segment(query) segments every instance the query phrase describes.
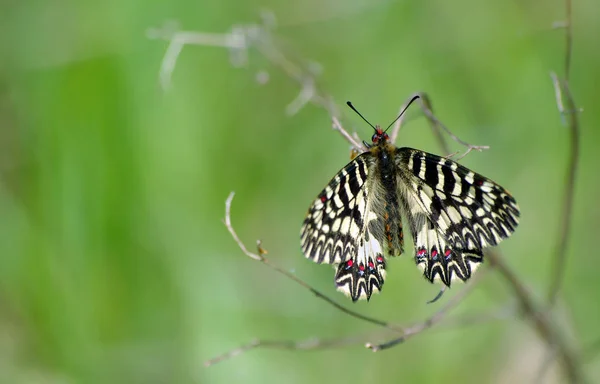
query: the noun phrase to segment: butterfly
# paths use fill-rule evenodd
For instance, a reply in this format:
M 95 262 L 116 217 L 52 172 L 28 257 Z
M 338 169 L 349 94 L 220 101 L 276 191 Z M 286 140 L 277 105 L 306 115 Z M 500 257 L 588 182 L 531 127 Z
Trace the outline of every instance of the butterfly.
M 348 102 L 349 106 L 375 130 L 370 143 L 364 142 L 366 150 L 353 159 L 335 175 L 310 206 L 301 229 L 301 248 L 307 258 L 317 263 L 331 264 L 336 268 L 335 281 L 337 289 L 354 300 L 369 299 L 373 293 L 381 291 L 386 275 L 387 257 L 398 256 L 403 253 L 404 241 L 403 222 L 407 225 L 412 235 L 415 262 L 429 281 L 440 282 L 449 287 L 454 280 L 467 281 L 482 261 L 484 248 L 494 246 L 512 234 L 517 226 L 520 213 L 517 203 L 508 191 L 493 181 L 449 159 L 412 148 L 396 147 L 382 127 L 372 125 Z

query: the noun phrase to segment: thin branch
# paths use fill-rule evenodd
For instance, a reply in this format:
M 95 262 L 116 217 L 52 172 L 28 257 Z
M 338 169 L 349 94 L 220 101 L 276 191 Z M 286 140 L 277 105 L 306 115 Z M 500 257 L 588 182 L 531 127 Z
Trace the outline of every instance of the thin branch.
M 252 350 L 259 348 L 279 349 L 288 350 L 315 350 L 336 348 L 357 345 L 364 341 L 363 340 L 372 336 L 363 335 L 351 337 L 322 339 L 315 337 L 299 341 L 281 340 L 266 340 L 256 339 L 249 343 L 242 345 L 216 357 L 209 359 L 203 365 L 207 367 L 230 359 Z M 448 322 L 443 324 L 444 328 L 458 328 L 488 322 L 494 320 L 505 320 L 510 314 L 514 315 L 514 310 L 509 313 L 504 308 L 504 310 L 486 314 L 464 316 L 452 318 L 448 318 Z M 421 332 L 414 332 L 416 329 L 424 327 L 424 323 L 420 322 L 412 326 L 404 328 L 413 332 L 410 336 L 413 336 Z M 440 315 L 436 314 L 431 317 L 438 317 L 438 324 Z M 468 283 L 471 284 L 476 282 L 474 280 Z
M 198 45 L 228 48 L 232 51 L 245 52 L 248 47 L 248 42 L 246 38 L 246 31 L 238 28 L 234 28 L 231 33 L 225 34 L 208 33 L 185 31 L 177 31 L 177 25 L 173 23 L 166 23 L 164 27 L 160 29 L 149 29 L 146 35 L 150 38 L 169 40 L 169 45 L 163 57 L 159 73 L 160 82 L 163 89 L 169 89 L 171 84 L 171 77 L 178 59 L 184 46 L 187 45 Z
M 403 329 L 387 322 L 366 316 L 342 306 L 301 279 L 286 270 L 279 267 L 271 262 L 268 258 L 264 256 L 264 250 L 257 253 L 250 252 L 239 238 L 231 223 L 231 204 L 235 193 L 231 192 L 226 201 L 226 214 L 224 222 L 229 232 L 244 254 L 257 261 L 261 262 L 277 272 L 289 278 L 310 291 L 317 297 L 323 300 L 340 311 L 360 320 L 364 321 L 401 333 Z
M 572 0 L 565 0 L 566 12 L 566 20 L 559 23 L 554 23 L 555 28 L 565 28 L 565 43 L 564 72 L 562 80 L 554 71 L 550 73 L 555 93 L 555 97 L 562 124 L 568 127 L 570 135 L 569 158 L 567 168 L 566 181 L 563 194 L 563 201 L 558 234 L 547 297 L 549 311 L 556 303 L 563 282 L 566 269 L 567 253 L 567 248 L 572 226 L 572 216 L 575 185 L 579 159 L 579 126 L 578 115 L 580 111 L 577 107 L 570 90 L 569 83 L 572 53 Z M 542 382 L 548 369 L 558 353 L 554 348 L 550 350 L 538 371 L 538 381 Z
M 342 338 L 326 339 L 312 338 L 300 341 L 270 340 L 264 340 L 256 339 L 249 343 L 241 346 L 221 355 L 206 361 L 203 366 L 208 367 L 226 360 L 233 358 L 251 350 L 261 347 L 265 348 L 291 350 L 308 350 L 325 349 L 355 345 L 359 343 L 361 339 L 354 337 L 356 338 Z
M 581 355 L 582 364 L 586 364 L 592 362 L 600 352 L 600 338 L 586 346 L 582 348 Z M 544 379 L 547 371 L 556 357 L 557 354 L 555 349 L 551 349 L 553 350 L 548 351 L 545 359 L 538 370 L 536 382 L 541 383 L 545 382 Z
M 565 65 L 564 70 L 565 75 L 564 80 L 569 83 L 572 52 L 572 0 L 565 0 L 566 12 L 566 19 L 565 38 L 566 42 L 565 47 Z
M 440 145 L 447 154 L 451 153 L 451 152 L 441 132 L 442 130 L 455 141 L 460 144 L 467 147 L 467 151 L 461 158 L 473 150 L 480 151 L 489 149 L 489 146 L 482 146 L 472 145 L 462 140 L 451 132 L 433 113 L 432 106 L 429 96 L 425 93 L 419 93 L 423 112 L 428 120 Z
M 363 144 L 345 130 L 339 120 L 339 119 L 334 116 L 332 118 L 332 123 L 333 129 L 339 132 L 344 138 L 344 139 L 348 141 L 355 150 L 362 152 L 364 152 L 368 149 Z
M 561 81 L 555 73 L 551 73 L 558 107 L 562 119 L 567 118 L 567 124 L 570 134 L 569 158 L 566 178 L 558 238 L 551 275 L 551 280 L 548 292 L 548 304 L 550 308 L 555 304 L 563 282 L 566 268 L 567 250 L 571 229 L 574 194 L 579 157 L 579 130 L 578 111 L 569 86 L 570 65 L 572 52 L 572 37 L 571 0 L 566 0 L 566 20 L 565 32 L 566 40 L 564 77 Z
M 258 252 L 254 253 L 249 251 L 245 245 L 239 238 L 231 222 L 231 205 L 235 193 L 231 192 L 225 202 L 225 217 L 224 222 L 232 237 L 244 254 L 254 260 L 262 263 L 279 273 L 294 281 L 311 292 L 316 296 L 342 312 L 356 318 L 382 327 L 401 334 L 402 340 L 421 332 L 440 322 L 450 310 L 458 305 L 481 279 L 485 273 L 483 271 L 470 280 L 466 286 L 442 308 L 429 319 L 424 322 L 420 322 L 408 328 L 368 317 L 343 307 L 293 274 L 271 263 L 269 259 L 264 256 L 266 252 L 258 241 Z M 258 339 L 215 358 L 209 360 L 204 364 L 208 366 L 239 355 L 247 351 L 260 347 L 287 349 L 316 349 L 355 344 L 357 339 L 353 338 L 344 338 L 323 340 L 312 338 L 312 339 L 298 342 L 292 341 L 266 341 Z M 396 341 L 393 345 L 400 343 Z M 389 345 L 384 348 L 393 346 Z M 374 350 L 378 349 L 370 347 Z
M 300 85 L 299 95 L 288 107 L 288 113 L 294 113 L 308 103 L 323 107 L 332 117 L 335 128 L 357 149 L 364 148 L 356 138 L 345 131 L 337 119 L 338 113 L 332 98 L 317 88 L 313 73 L 288 59 L 273 42 L 268 26 L 262 25 L 235 26 L 228 34 L 218 35 L 189 32 L 166 33 L 161 36 L 170 42 L 161 67 L 161 83 L 168 84 L 174 67 L 183 45 L 188 44 L 223 46 L 231 50 L 232 57 L 242 64 L 247 57 L 247 48 L 254 47 L 271 63 Z M 555 347 L 559 357 L 571 382 L 579 382 L 582 377 L 576 358 L 558 332 L 556 328 L 538 309 L 528 291 L 496 253 L 490 251 L 489 258 L 497 267 L 500 273 L 514 291 L 523 312 L 532 322 L 533 327 L 550 348 Z M 225 222 L 234 239 L 245 254 L 293 280 L 337 309 L 354 317 L 401 333 L 402 337 L 379 346 L 372 346 L 373 349 L 389 348 L 400 343 L 410 336 L 415 335 L 439 323 L 448 311 L 459 303 L 467 292 L 461 292 L 442 309 L 425 321 L 408 328 L 396 327 L 386 322 L 364 316 L 339 305 L 294 275 L 272 264 L 261 251 L 257 254 L 248 251 L 231 226 L 230 209 L 233 193 L 227 198 Z M 257 341 L 237 349 L 216 360 L 220 361 L 227 358 L 261 346 L 268 346 L 292 349 L 310 349 L 317 346 L 335 345 L 349 339 L 332 341 L 316 341 L 312 339 L 306 342 L 289 342 Z M 426 94 L 421 93 L 422 110 L 434 129 L 434 133 L 446 153 L 450 153 L 441 131 L 445 131 L 452 139 L 467 147 L 467 151 L 487 149 L 487 146 L 473 146 L 461 140 L 446 128 L 433 114 L 430 101 Z M 565 64 L 567 75 L 560 85 L 560 91 L 566 98 L 572 123 L 577 121 L 575 106 L 568 88 L 568 73 L 570 65 L 570 56 Z M 570 31 L 568 31 L 568 49 L 570 54 Z M 399 120 L 398 127 L 393 130 L 399 130 L 403 120 Z M 570 20 L 570 0 L 566 0 L 569 6 L 568 15 Z M 473 289 L 472 281 L 465 290 Z M 560 107 L 561 111 L 569 113 Z
M 406 341 L 408 338 L 418 334 L 438 324 L 447 316 L 448 312 L 458 306 L 466 297 L 483 277 L 486 271 L 479 271 L 469 282 L 465 284 L 461 291 L 453 297 L 439 310 L 426 320 L 418 323 L 411 327 L 405 328 L 400 337 L 398 337 L 384 343 L 378 344 L 367 343 L 365 346 L 375 352 L 390 348 Z
M 583 381 L 583 375 L 577 357 L 559 332 L 557 328 L 537 305 L 529 292 L 510 268 L 505 263 L 500 254 L 494 251 L 487 252 L 488 258 L 502 275 L 512 290 L 520 305 L 523 314 L 532 322 L 533 328 L 541 339 L 546 343 L 549 349 L 556 349 L 556 353 L 561 359 L 566 374 L 570 383 L 579 383 Z
M 400 112 L 404 110 L 409 102 L 416 96 L 419 96 L 419 105 L 423 113 L 427 119 L 431 127 L 438 142 L 444 153 L 450 154 L 450 150 L 445 139 L 442 134 L 444 130 L 453 140 L 467 148 L 466 152 L 456 160 L 461 159 L 469 153 L 474 150 L 480 151 L 489 149 L 489 146 L 478 146 L 467 143 L 451 132 L 433 113 L 430 98 L 425 92 L 417 92 L 410 97 L 400 108 Z M 407 114 L 403 114 L 394 124 L 390 136 L 390 141 L 395 143 L 402 125 Z
M 179 31 L 172 23 L 168 23 L 162 28 L 149 29 L 147 34 L 149 38 L 168 40 L 169 45 L 163 58 L 159 74 L 161 86 L 165 89 L 170 88 L 172 74 L 183 47 L 187 45 L 215 46 L 229 49 L 233 65 L 242 66 L 247 64 L 249 48 L 254 48 L 271 64 L 300 85 L 300 91 L 294 100 L 287 105 L 286 112 L 290 115 L 295 114 L 306 105 L 310 103 L 323 107 L 332 116 L 338 116 L 337 106 L 327 94 L 318 89 L 315 79 L 315 70 L 311 70 L 312 66 L 308 65 L 307 68 L 297 64 L 284 55 L 273 41 L 271 30 L 274 24 L 274 18 L 273 14 L 263 15 L 263 24 L 234 25 L 229 32 L 222 34 L 185 31 Z

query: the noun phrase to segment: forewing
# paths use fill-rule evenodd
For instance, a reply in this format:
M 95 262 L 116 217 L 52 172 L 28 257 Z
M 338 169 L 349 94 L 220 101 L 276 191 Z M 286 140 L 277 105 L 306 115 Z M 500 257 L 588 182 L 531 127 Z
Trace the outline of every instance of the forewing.
M 423 268 L 425 276 L 432 281 L 438 278 L 446 285 L 450 285 L 453 278 L 468 279 L 475 268 L 482 261 L 483 248 L 496 245 L 505 238 L 510 236 L 518 224 L 519 210 L 517 203 L 508 191 L 491 180 L 448 159 L 409 148 L 398 148 L 396 159 L 399 170 L 399 190 L 405 200 L 415 246 L 415 258 L 418 265 Z
M 372 167 L 370 153 L 364 153 L 353 160 L 338 173 L 312 203 L 303 224 L 301 231 L 301 247 L 306 257 L 318 263 L 333 264 L 337 269 L 335 277 L 337 288 L 355 301 L 361 299 L 369 299 L 372 293 L 380 291 L 385 277 L 385 260 L 383 256 L 382 241 L 383 234 L 381 224 L 377 225 L 381 219 L 372 210 L 371 204 L 374 192 L 373 181 L 368 179 L 369 171 Z
M 368 173 L 368 164 L 364 155 L 357 157 L 338 172 L 310 206 L 301 229 L 301 247 L 306 257 L 318 263 L 338 264 L 348 260 L 357 253 L 358 243 L 360 232 L 364 225 L 364 217 L 367 207 L 369 188 L 367 181 Z

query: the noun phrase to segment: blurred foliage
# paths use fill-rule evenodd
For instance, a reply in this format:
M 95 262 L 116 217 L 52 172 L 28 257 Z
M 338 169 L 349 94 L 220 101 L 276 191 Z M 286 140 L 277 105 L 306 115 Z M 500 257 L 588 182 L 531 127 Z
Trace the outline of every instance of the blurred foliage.
M 202 367 L 205 360 L 257 337 L 297 340 L 313 337 L 348 337 L 376 330 L 331 308 L 294 283 L 242 255 L 222 224 L 225 197 L 235 189 L 232 219 L 241 238 L 250 246 L 259 237 L 274 261 L 344 303 L 364 313 L 405 324 L 424 319 L 443 304 L 424 305 L 437 291 L 422 279 L 409 254 L 391 262 L 384 294 L 354 305 L 332 289 L 332 268 L 312 264 L 300 254 L 298 232 L 309 203 L 348 159 L 348 145 L 331 128 L 326 111 L 309 105 L 291 117 L 284 109 L 298 95 L 298 86 L 254 51 L 244 69 L 232 66 L 225 48 L 189 46 L 184 49 L 173 74 L 171 90 L 162 92 L 157 77 L 167 42 L 147 39 L 146 31 L 173 18 L 185 29 L 224 34 L 236 23 L 256 23 L 263 8 L 277 15 L 276 35 L 288 54 L 318 63 L 323 69 L 318 81 L 340 104 L 349 99 L 375 124 L 391 122 L 400 104 L 416 90 L 429 93 L 437 116 L 466 142 L 491 146 L 489 151 L 470 154 L 461 162 L 511 189 L 522 209 L 521 227 L 501 248 L 507 260 L 538 298 L 545 295 L 557 236 L 568 151 L 568 133 L 558 113 L 549 71 L 563 72 L 565 31 L 551 27 L 565 16 L 562 1 L 453 1 L 282 1 L 86 1 L 4 1 L 0 15 L 0 255 L 0 382 L 13 383 L 243 383 L 374 382 L 530 382 L 545 357 L 544 346 L 516 314 L 502 321 L 432 329 L 391 350 L 374 354 L 358 346 L 317 352 L 257 350 L 209 368 Z M 581 113 L 582 145 L 568 262 L 557 320 L 579 350 L 599 338 L 600 258 L 586 246 L 599 229 L 598 178 L 600 52 L 597 48 L 599 7 L 595 0 L 574 2 L 574 40 L 571 88 Z M 453 314 L 476 314 L 509 308 L 515 304 L 501 277 L 492 272 Z M 425 121 L 413 110 L 398 144 L 440 152 Z M 352 113 L 342 109 L 344 125 L 369 138 L 371 130 Z M 599 355 L 584 366 L 589 377 L 600 377 Z M 255 79 L 258 71 L 267 71 L 270 80 L 262 87 Z M 556 366 L 545 378 L 560 382 Z M 373 342 L 390 336 L 375 332 Z

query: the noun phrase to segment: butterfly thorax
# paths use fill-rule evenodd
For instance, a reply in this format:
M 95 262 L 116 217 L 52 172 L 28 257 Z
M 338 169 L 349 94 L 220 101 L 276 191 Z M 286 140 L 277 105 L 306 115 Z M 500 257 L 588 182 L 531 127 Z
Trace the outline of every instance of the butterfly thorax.
M 372 144 L 368 146 L 372 172 L 377 176 L 372 179 L 373 190 L 376 190 L 375 199 L 371 207 L 375 214 L 379 219 L 379 225 L 381 230 L 373 230 L 372 233 L 384 233 L 384 238 L 378 240 L 387 245 L 388 256 L 401 255 L 403 246 L 403 236 L 402 223 L 400 215 L 400 204 L 398 192 L 398 168 L 395 160 L 396 156 L 397 147 L 390 142 L 389 136 L 377 126 L 372 138 Z

